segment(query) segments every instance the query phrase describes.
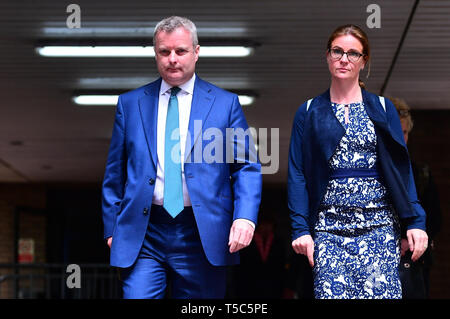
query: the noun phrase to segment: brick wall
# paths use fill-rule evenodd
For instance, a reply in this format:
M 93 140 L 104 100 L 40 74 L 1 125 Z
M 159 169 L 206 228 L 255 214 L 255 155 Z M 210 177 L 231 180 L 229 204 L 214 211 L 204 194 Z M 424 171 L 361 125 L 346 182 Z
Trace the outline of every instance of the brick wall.
M 14 232 L 13 225 L 13 214 L 14 208 L 7 202 L 3 200 L 0 200 L 0 263 L 7 263 L 12 262 L 13 258 L 13 236 L 14 238 L 13 230 Z
M 22 207 L 27 208 L 19 212 L 19 230 L 20 238 L 33 238 L 35 246 L 35 263 L 46 263 L 45 253 L 46 249 L 46 215 L 41 212 L 46 207 L 46 199 L 45 188 L 39 185 L 19 184 L 0 184 L 0 263 L 5 264 L 14 263 L 14 216 L 16 207 Z M 0 298 L 11 298 L 13 295 L 13 289 L 12 280 L 8 279 L 0 283 Z M 0 276 L 13 274 L 13 269 L 0 268 Z M 21 274 L 26 273 L 22 269 Z
M 13 259 L 14 254 L 13 251 L 13 207 L 6 202 L 7 201 L 0 200 L 0 263 L 10 263 Z M 12 286 L 10 281 L 6 280 L 0 282 L 0 299 L 6 298 L 10 296 L 12 292 Z M 7 276 L 13 273 L 11 269 L 4 269 L 0 268 L 0 276 Z

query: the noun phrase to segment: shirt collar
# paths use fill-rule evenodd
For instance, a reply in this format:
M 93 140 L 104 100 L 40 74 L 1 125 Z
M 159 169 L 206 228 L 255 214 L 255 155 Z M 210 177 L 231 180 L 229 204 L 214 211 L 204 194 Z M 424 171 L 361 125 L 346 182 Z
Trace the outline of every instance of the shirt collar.
M 190 80 L 178 86 L 182 91 L 187 92 L 187 93 L 192 95 L 194 90 L 194 86 L 196 77 L 195 73 L 194 73 Z M 166 93 L 173 87 L 167 83 L 163 78 L 162 80 L 159 94 L 161 95 Z

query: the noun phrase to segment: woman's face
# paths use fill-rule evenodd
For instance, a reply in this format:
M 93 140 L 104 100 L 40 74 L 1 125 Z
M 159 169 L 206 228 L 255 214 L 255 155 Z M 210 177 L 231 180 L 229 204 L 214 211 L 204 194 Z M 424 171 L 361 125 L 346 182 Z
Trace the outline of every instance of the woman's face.
M 337 37 L 331 44 L 330 48 L 336 57 L 336 53 L 348 52 L 344 53 L 341 58 L 333 58 L 332 53 L 327 50 L 327 61 L 330 73 L 333 78 L 343 80 L 350 79 L 357 80 L 359 77 L 359 72 L 364 68 L 365 62 L 364 56 L 359 56 L 358 61 L 352 61 L 351 59 L 356 59 L 358 55 L 363 53 L 363 47 L 360 41 L 352 35 L 342 35 L 344 36 Z

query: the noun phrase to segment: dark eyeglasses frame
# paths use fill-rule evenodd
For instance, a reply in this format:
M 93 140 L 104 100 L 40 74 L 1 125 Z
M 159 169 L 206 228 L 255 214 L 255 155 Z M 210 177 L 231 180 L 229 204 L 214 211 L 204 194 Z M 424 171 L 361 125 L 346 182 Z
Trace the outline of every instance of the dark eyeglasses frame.
M 398 110 L 399 115 L 402 117 L 407 117 L 410 113 L 410 111 L 408 110 Z
M 359 61 L 361 57 L 366 56 L 366 54 L 363 54 L 356 51 L 345 51 L 341 49 L 338 49 L 328 48 L 328 52 L 329 52 L 332 59 L 336 61 L 340 60 L 345 55 L 347 55 L 347 59 L 352 62 L 355 63 Z M 341 56 L 338 58 L 333 57 L 331 51 L 334 50 L 338 50 L 343 52 Z M 355 60 L 348 55 L 348 52 L 354 53 L 359 55 L 357 59 Z

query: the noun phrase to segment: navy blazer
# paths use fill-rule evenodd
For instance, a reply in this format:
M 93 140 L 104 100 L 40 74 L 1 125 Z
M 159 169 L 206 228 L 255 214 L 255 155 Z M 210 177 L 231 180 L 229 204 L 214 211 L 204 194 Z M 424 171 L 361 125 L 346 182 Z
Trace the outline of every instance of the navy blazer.
M 236 94 L 228 92 L 196 77 L 193 95 L 188 129 L 190 138 L 186 142 L 186 158 L 192 159 L 184 162 L 184 172 L 194 215 L 205 255 L 211 264 L 219 266 L 239 263 L 238 253 L 229 254 L 228 245 L 229 234 L 233 220 L 240 218 L 248 219 L 256 224 L 260 201 L 262 184 L 261 167 L 259 161 L 250 161 L 249 153 L 255 153 L 254 144 L 245 143 L 245 155 L 235 151 L 233 161 L 198 162 L 195 158 L 197 150 L 203 151 L 207 145 L 221 146 L 225 157 L 225 149 L 229 143 L 243 143 L 238 139 L 220 140 L 220 131 L 225 138 L 228 128 L 247 130 L 248 126 Z M 157 171 L 157 121 L 159 94 L 161 78 L 142 87 L 120 95 L 117 106 L 114 127 L 104 177 L 102 193 L 102 204 L 104 228 L 104 238 L 113 237 L 111 249 L 111 265 L 118 267 L 130 267 L 136 260 L 144 240 L 150 215 Z M 213 129 L 217 136 L 203 136 L 203 131 Z M 198 131 L 193 122 L 200 122 L 202 126 Z
M 313 228 L 316 221 L 321 200 L 325 194 L 330 178 L 331 170 L 328 164 L 345 132 L 344 128 L 335 115 L 331 105 L 329 89 L 321 95 L 313 99 L 307 111 L 307 102 L 301 105 L 295 115 L 292 131 L 290 144 L 288 170 L 288 204 L 293 232 L 292 239 L 294 240 L 303 235 L 313 233 Z M 408 152 L 403 136 L 401 125 L 397 111 L 392 102 L 385 98 L 386 110 L 382 106 L 377 95 L 368 92 L 362 88 L 362 94 L 365 110 L 374 125 L 377 138 L 377 163 L 392 204 L 400 219 L 403 236 L 406 229 L 416 228 L 425 230 L 426 215 L 418 200 Z

